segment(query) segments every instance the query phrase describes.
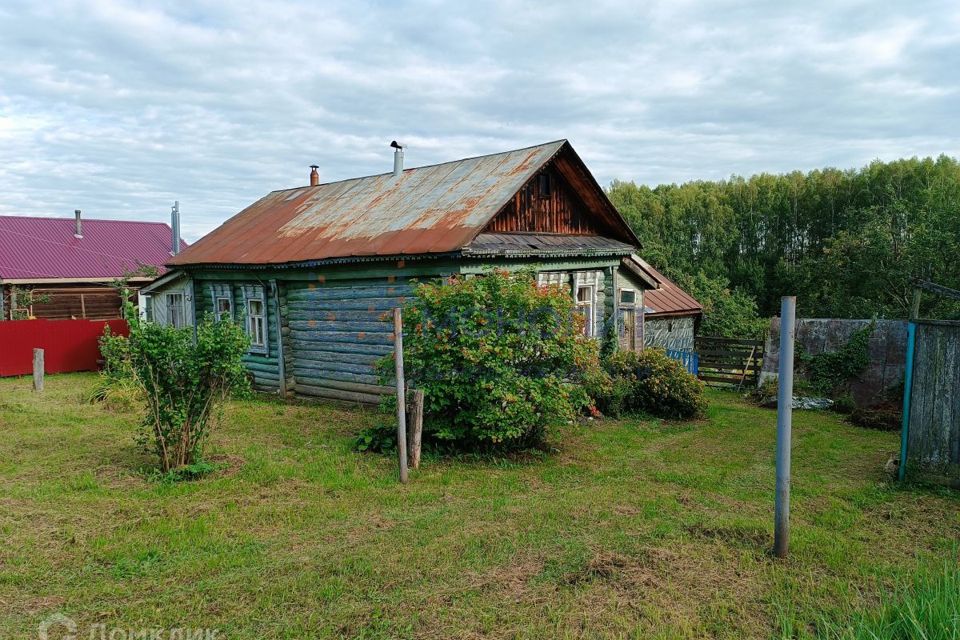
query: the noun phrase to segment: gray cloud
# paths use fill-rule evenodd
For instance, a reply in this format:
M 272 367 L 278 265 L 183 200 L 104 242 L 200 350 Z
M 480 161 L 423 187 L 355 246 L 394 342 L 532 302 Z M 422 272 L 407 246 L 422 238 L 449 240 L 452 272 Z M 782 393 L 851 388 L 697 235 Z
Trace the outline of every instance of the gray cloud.
M 153 6 L 119 0 L 4 3 L 0 19 L 0 214 L 66 215 L 79 206 L 91 217 L 165 219 L 173 199 L 182 201 L 185 235 L 194 240 L 269 190 L 303 184 L 313 162 L 327 181 L 390 170 L 390 139 L 405 140 L 409 165 L 425 164 L 568 137 L 603 184 L 617 177 L 650 184 L 822 166 L 858 166 L 875 159 L 960 152 L 960 9 L 952 2 L 859 2 L 751 3 L 689 0 L 650 2 L 469 3 L 409 2 L 159 3 Z

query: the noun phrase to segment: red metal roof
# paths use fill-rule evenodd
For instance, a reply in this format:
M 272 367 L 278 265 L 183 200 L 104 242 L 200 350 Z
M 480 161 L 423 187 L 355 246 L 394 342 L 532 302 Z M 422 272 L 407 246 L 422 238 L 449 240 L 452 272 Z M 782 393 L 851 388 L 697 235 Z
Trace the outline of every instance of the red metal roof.
M 660 285 L 657 289 L 648 290 L 644 292 L 643 300 L 645 309 L 645 316 L 650 317 L 673 315 L 687 315 L 702 314 L 703 310 L 702 305 L 689 294 L 645 261 L 634 254 L 630 259 Z
M 473 240 L 527 181 L 561 152 L 582 167 L 582 163 L 565 139 L 524 149 L 404 170 L 399 177 L 389 173 L 270 193 L 229 220 L 167 263 L 171 265 L 224 264 L 264 265 L 305 262 L 330 259 L 444 253 L 462 250 Z M 594 180 L 590 189 L 625 239 L 640 244 Z
M 143 264 L 160 267 L 170 260 L 171 230 L 166 223 L 89 219 L 82 219 L 82 238 L 74 237 L 75 218 L 58 218 L 15 216 L 0 216 L 0 280 L 89 279 L 109 279 L 119 277 Z M 181 241 L 182 250 L 187 247 L 187 243 Z

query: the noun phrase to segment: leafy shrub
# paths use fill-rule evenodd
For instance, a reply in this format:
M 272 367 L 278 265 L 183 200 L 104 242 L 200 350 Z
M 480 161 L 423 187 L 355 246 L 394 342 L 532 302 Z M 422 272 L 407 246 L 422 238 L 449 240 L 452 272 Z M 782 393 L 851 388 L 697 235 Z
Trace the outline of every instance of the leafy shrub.
M 869 364 L 869 340 L 875 328 L 875 321 L 854 332 L 845 345 L 835 351 L 811 355 L 798 349 L 800 375 L 810 386 L 812 390 L 825 396 L 838 397 L 848 390 L 849 383 L 860 375 Z
M 355 438 L 353 444 L 354 450 L 362 452 L 385 452 L 397 450 L 397 431 L 396 426 L 383 423 L 378 424 L 362 429 Z
M 99 403 L 112 410 L 119 411 L 131 411 L 142 401 L 141 388 L 135 378 L 130 359 L 129 341 L 125 336 L 112 334 L 109 324 L 105 325 L 103 334 L 99 340 L 100 351 L 104 362 L 99 379 L 89 396 L 90 402 Z
M 404 309 L 404 354 L 407 379 L 425 392 L 424 435 L 467 449 L 538 445 L 544 440 L 546 428 L 554 422 L 573 418 L 590 401 L 581 384 L 586 373 L 599 367 L 598 342 L 582 335 L 582 320 L 576 313 L 571 295 L 557 287 L 538 287 L 531 273 L 511 274 L 504 271 L 493 271 L 483 276 L 466 279 L 456 278 L 416 285 L 414 298 Z M 381 362 L 381 372 L 392 375 L 392 355 Z
M 145 409 L 142 424 L 141 441 L 158 455 L 162 473 L 196 465 L 201 462 L 202 449 L 212 423 L 222 410 L 224 401 L 234 390 L 247 391 L 250 385 L 241 359 L 249 345 L 249 339 L 241 328 L 229 321 L 215 322 L 208 316 L 196 328 L 196 341 L 192 327 L 179 328 L 139 321 L 133 316 L 130 321 L 129 358 L 132 375 L 143 390 Z
M 685 370 L 681 363 L 668 357 L 661 349 L 646 349 L 641 352 L 617 351 L 603 362 L 611 383 L 606 388 L 606 393 L 595 398 L 600 409 L 610 416 L 642 412 L 670 419 L 687 419 L 702 416 L 706 408 L 703 383 Z

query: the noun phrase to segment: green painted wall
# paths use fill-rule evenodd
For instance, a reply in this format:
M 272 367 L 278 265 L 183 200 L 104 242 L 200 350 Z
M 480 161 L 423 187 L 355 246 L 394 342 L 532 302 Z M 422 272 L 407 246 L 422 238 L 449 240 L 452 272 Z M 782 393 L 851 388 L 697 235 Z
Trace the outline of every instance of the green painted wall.
M 519 269 L 530 268 L 539 271 L 601 271 L 602 277 L 597 303 L 601 331 L 609 331 L 615 320 L 617 258 L 583 258 L 585 259 L 469 261 L 436 260 L 375 262 L 301 269 L 199 268 L 188 271 L 193 280 L 195 313 L 198 319 L 214 311 L 214 292 L 231 291 L 234 320 L 245 325 L 245 290 L 254 285 L 263 287 L 266 305 L 267 353 L 249 353 L 244 359 L 258 390 L 276 392 L 285 389 L 286 394 L 370 403 L 378 401 L 380 395 L 391 390 L 379 385 L 373 364 L 393 350 L 392 310 L 408 297 L 415 282 L 456 274 L 479 274 L 491 268 Z

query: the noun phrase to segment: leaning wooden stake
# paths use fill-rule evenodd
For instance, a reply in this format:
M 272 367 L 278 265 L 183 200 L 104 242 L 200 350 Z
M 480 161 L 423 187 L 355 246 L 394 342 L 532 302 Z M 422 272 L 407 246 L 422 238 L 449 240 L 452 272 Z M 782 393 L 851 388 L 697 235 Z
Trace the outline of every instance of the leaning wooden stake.
M 424 406 L 424 393 L 422 389 L 415 389 L 413 395 L 413 404 L 411 412 L 412 432 L 410 447 L 410 465 L 415 469 L 419 468 L 421 453 L 422 433 Z
M 44 350 L 36 347 L 33 351 L 33 387 L 34 391 L 42 392 L 44 388 Z
M 399 476 L 401 483 L 406 483 L 408 479 L 407 458 L 405 388 L 403 361 L 402 320 L 400 308 L 394 308 L 395 369 L 398 426 L 397 429 L 397 444 L 399 464 Z

